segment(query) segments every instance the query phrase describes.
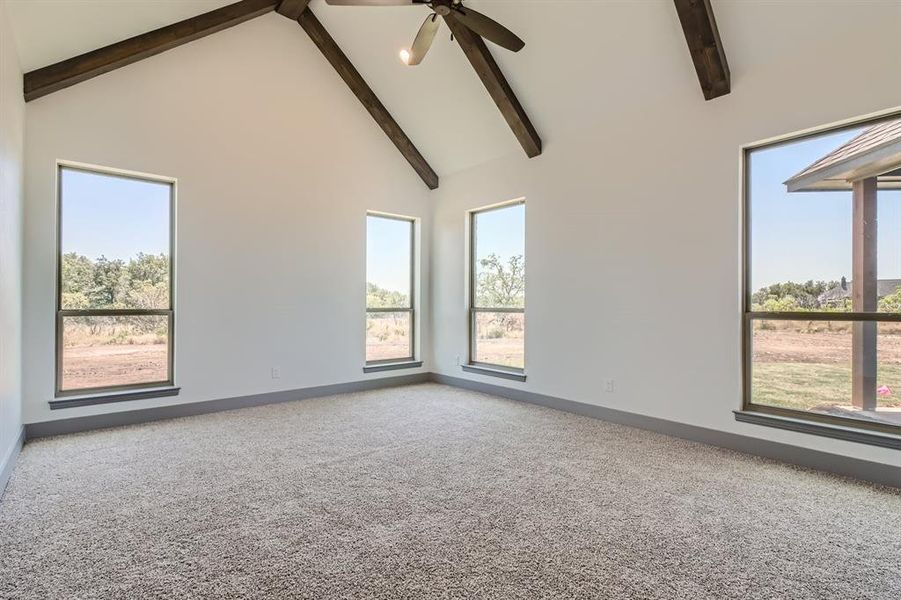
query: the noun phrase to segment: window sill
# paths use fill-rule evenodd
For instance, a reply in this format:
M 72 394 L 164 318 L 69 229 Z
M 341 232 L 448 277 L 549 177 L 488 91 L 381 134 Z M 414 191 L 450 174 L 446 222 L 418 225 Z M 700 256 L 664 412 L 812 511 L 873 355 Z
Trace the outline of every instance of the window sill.
M 423 363 L 422 361 L 402 361 L 404 362 L 399 362 L 379 364 L 373 364 L 364 366 L 363 371 L 365 373 L 371 373 L 397 370 L 415 368 L 421 367 Z
M 498 368 L 493 368 L 469 364 L 471 365 L 462 365 L 462 369 L 464 372 L 507 379 L 510 380 L 522 382 L 526 382 L 526 377 L 525 373 L 520 371 L 506 370 Z
M 104 393 L 88 395 L 63 397 L 49 402 L 51 410 L 79 407 L 103 404 L 127 401 L 174 396 L 179 395 L 180 387 L 163 387 Z
M 893 449 L 901 449 L 901 436 L 870 431 L 858 428 L 813 422 L 808 420 L 787 417 L 751 411 L 734 411 L 735 417 L 737 421 L 821 436 Z

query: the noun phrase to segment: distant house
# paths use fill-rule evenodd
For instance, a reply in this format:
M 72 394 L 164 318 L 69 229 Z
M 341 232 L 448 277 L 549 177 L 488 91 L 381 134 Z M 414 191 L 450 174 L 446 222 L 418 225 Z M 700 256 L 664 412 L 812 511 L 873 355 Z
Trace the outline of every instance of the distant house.
M 849 281 L 842 277 L 840 284 L 827 290 L 819 295 L 818 299 L 821 305 L 826 306 L 838 304 L 845 300 L 851 298 L 853 281 Z M 877 281 L 877 297 L 880 299 L 893 293 L 901 287 L 901 279 L 881 279 Z

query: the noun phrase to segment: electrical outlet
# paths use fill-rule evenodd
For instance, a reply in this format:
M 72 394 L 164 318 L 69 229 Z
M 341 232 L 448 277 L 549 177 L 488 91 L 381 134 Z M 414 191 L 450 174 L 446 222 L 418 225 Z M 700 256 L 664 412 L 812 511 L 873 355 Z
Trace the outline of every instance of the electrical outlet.
M 607 379 L 605 383 L 605 392 L 609 393 L 613 393 L 615 390 L 615 381 L 612 379 Z
M 271 378 L 274 379 L 279 379 L 280 377 L 280 368 L 278 367 L 272 367 L 271 370 Z

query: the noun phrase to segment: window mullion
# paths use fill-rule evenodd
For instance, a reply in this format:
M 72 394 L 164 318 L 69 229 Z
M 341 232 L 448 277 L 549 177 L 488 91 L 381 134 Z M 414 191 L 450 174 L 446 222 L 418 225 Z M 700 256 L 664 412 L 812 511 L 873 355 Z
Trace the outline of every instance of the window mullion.
M 801 321 L 805 320 L 820 321 L 864 321 L 887 322 L 901 322 L 901 313 L 855 312 L 824 312 L 820 311 L 802 312 L 789 311 L 773 312 L 750 311 L 745 313 L 746 320 L 782 320 Z
M 91 317 L 114 316 L 165 316 L 172 313 L 173 309 L 62 309 L 57 312 L 63 317 Z

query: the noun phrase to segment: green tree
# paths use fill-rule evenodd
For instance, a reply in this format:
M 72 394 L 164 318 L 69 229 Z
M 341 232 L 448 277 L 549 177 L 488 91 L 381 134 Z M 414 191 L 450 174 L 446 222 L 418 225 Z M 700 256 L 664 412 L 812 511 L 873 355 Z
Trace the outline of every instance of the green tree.
M 93 308 L 125 308 L 124 299 L 127 284 L 127 275 L 124 262 L 120 259 L 110 260 L 103 256 L 94 261 L 93 284 L 88 293 L 88 297 Z
M 772 297 L 768 297 L 762 304 L 755 306 L 755 310 L 766 312 L 788 312 L 804 310 L 793 296 L 785 296 L 780 298 Z
M 367 282 L 367 308 L 388 308 L 409 307 L 409 299 L 407 295 L 397 291 L 393 291 L 382 288 L 372 282 Z
M 497 255 L 493 253 L 479 261 L 480 270 L 476 281 L 477 289 L 476 299 L 479 306 L 489 307 L 524 308 L 525 267 L 523 255 L 512 256 L 505 265 Z
M 141 309 L 164 309 L 169 307 L 169 286 L 164 282 L 154 284 L 147 281 L 135 281 L 131 280 L 129 284 L 124 300 L 128 308 Z
M 753 294 L 751 298 L 753 310 L 771 310 L 763 307 L 785 305 L 793 308 L 779 309 L 772 310 L 818 310 L 825 309 L 820 300 L 820 296 L 825 292 L 841 285 L 836 281 L 818 281 L 808 280 L 807 282 L 799 283 L 790 281 L 775 284 L 762 288 Z
M 878 310 L 881 312 L 888 312 L 901 313 L 901 286 L 892 293 L 885 296 L 878 301 Z
M 62 275 L 62 304 L 64 308 L 73 309 L 83 309 L 88 307 L 90 303 L 88 297 L 90 291 L 93 287 L 94 268 L 93 261 L 72 251 L 63 255 L 61 267 Z
M 139 253 L 136 257 L 130 260 L 126 268 L 127 275 L 129 280 L 129 286 L 138 285 L 145 283 L 149 283 L 154 285 L 162 283 L 168 285 L 169 275 L 169 261 L 168 256 L 164 254 L 154 255 Z
M 154 255 L 139 253 L 135 258 L 131 259 L 125 269 L 127 278 L 125 295 L 123 299 L 129 308 L 149 309 L 169 308 L 169 263 L 168 256 L 164 254 Z

